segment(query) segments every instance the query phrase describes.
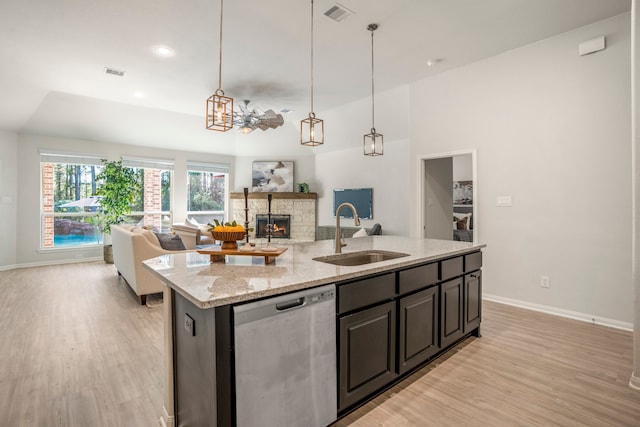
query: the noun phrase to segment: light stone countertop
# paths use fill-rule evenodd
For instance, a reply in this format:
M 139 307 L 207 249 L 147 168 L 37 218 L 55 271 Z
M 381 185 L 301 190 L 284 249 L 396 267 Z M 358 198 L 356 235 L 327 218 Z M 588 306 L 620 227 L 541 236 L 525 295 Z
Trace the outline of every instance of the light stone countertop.
M 345 239 L 347 246 L 342 248 L 342 253 L 370 250 L 401 252 L 409 256 L 357 266 L 339 266 L 312 260 L 312 258 L 334 254 L 335 242 L 331 240 L 282 245 L 277 241 L 272 242 L 272 246 L 287 246 L 288 250 L 278 257 L 274 264 L 264 265 L 264 257 L 240 256 L 227 256 L 226 264 L 222 262 L 210 263 L 210 255 L 193 252 L 183 252 L 154 258 L 143 262 L 145 266 L 161 278 L 163 282 L 182 295 L 195 305 L 203 309 L 242 302 L 322 285 L 419 264 L 429 261 L 481 249 L 487 245 L 466 242 L 411 238 L 384 235 Z

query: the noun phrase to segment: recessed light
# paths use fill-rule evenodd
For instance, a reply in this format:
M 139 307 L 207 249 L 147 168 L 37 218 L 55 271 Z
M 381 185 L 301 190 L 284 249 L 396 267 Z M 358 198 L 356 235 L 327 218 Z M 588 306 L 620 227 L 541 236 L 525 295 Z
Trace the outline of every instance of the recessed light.
M 144 93 L 138 90 L 133 93 L 134 98 L 135 97 L 138 98 L 142 98 L 144 97 Z
M 164 46 L 157 46 L 153 48 L 155 52 L 158 56 L 165 57 L 173 56 L 174 53 L 172 49 L 168 47 Z
M 431 67 L 443 61 L 443 59 L 441 58 L 436 58 L 432 59 L 428 59 L 426 62 L 428 67 Z

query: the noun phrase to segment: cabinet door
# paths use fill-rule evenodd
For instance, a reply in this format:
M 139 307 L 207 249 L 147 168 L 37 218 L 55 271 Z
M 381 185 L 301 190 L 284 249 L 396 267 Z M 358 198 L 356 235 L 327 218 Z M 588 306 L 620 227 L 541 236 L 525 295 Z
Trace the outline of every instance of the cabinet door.
M 399 374 L 404 373 L 430 358 L 439 350 L 438 339 L 439 324 L 438 307 L 438 286 L 434 286 L 417 293 L 400 299 L 398 304 L 399 310 Z
M 465 275 L 464 280 L 465 309 L 464 310 L 464 334 L 468 333 L 480 326 L 481 318 L 481 271 L 479 270 L 469 274 Z
M 441 284 L 440 302 L 441 314 L 440 312 L 441 328 L 441 347 L 445 348 L 452 344 L 464 335 L 463 328 L 463 283 L 462 276 L 453 280 L 448 281 Z
M 395 351 L 396 345 L 395 322 L 395 302 L 389 302 L 346 316 L 339 318 L 339 398 L 338 407 L 339 411 L 344 410 L 384 386 L 396 377 L 395 368 Z

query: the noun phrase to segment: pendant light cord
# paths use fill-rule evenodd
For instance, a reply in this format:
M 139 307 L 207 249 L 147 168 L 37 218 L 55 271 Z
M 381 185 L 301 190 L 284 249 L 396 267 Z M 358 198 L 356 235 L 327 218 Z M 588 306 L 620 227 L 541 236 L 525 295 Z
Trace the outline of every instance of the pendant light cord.
M 372 69 L 371 78 L 372 104 L 372 133 L 375 133 L 375 111 L 374 104 L 375 106 L 374 76 L 374 30 L 378 27 L 375 24 L 370 26 L 371 36 L 371 71 Z
M 313 93 L 314 71 L 314 64 L 313 60 L 314 54 L 313 50 L 314 46 L 313 39 L 313 33 L 314 11 L 314 2 L 315 1 L 311 0 L 311 26 L 310 24 L 311 32 L 311 41 L 310 58 L 311 70 L 310 68 L 311 91 L 310 95 L 311 103 L 311 107 L 309 115 L 311 118 L 314 114 L 313 109 Z
M 220 22 L 219 29 L 220 27 L 219 38 L 219 76 L 218 90 L 220 90 L 222 86 L 221 84 L 222 66 L 222 40 L 223 32 L 222 28 L 223 20 L 223 6 L 224 0 L 220 0 Z

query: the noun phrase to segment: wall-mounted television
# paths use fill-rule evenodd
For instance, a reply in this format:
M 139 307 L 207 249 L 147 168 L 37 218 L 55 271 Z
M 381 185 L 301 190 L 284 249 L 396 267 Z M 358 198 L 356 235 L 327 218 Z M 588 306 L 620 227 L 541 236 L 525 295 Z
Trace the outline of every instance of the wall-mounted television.
M 373 219 L 373 188 L 358 188 L 356 189 L 334 189 L 333 214 L 335 218 L 337 208 L 343 203 L 347 202 L 353 204 L 357 211 L 358 215 L 361 219 Z M 353 218 L 353 214 L 350 208 L 343 208 L 340 213 L 340 218 Z

